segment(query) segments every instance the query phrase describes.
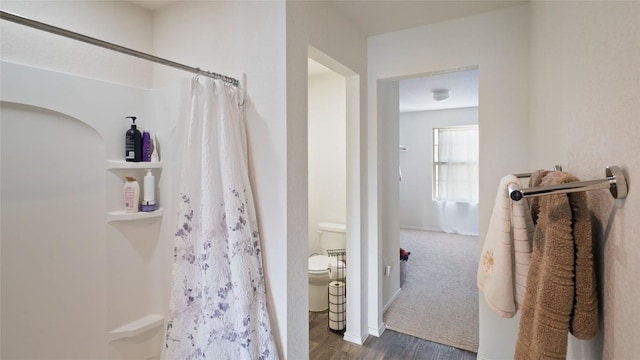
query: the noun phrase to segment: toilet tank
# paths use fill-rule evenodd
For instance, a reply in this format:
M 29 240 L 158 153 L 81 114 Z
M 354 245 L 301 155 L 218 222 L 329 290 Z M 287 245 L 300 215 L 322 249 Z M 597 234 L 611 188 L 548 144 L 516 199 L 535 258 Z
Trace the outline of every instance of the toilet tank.
M 327 250 L 338 249 L 346 249 L 346 224 L 324 222 L 318 224 L 319 244 L 323 255 L 327 255 Z

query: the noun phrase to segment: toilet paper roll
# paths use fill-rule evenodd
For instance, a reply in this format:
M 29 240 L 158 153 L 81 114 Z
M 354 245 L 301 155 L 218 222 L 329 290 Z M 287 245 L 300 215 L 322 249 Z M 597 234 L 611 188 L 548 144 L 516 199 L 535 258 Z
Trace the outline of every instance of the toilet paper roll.
M 329 313 L 342 313 L 346 311 L 346 304 L 329 304 Z
M 344 314 L 338 314 L 338 317 L 335 319 L 329 319 L 330 324 L 332 322 L 337 324 L 338 323 L 342 323 L 342 326 L 344 326 L 344 322 L 345 316 Z
M 328 313 L 329 321 L 329 328 L 333 330 L 344 330 L 346 322 L 346 299 L 345 290 L 346 286 L 343 282 L 335 281 L 329 285 L 329 309 Z
M 329 328 L 333 330 L 344 330 L 346 323 L 346 314 L 343 310 L 339 312 L 335 311 L 337 307 L 344 307 L 342 306 L 335 306 L 337 305 L 331 306 L 330 304 L 329 315 Z
M 329 328 L 333 330 L 344 330 L 345 326 L 345 322 L 343 321 L 335 321 L 329 320 Z
M 331 312 L 330 310 L 329 315 L 329 320 L 332 321 L 345 321 L 346 315 L 345 316 L 346 312 L 345 311 L 337 312 Z
M 344 282 L 340 281 L 331 281 L 329 284 L 329 295 L 343 295 L 343 297 L 346 293 L 346 285 Z
M 330 304 L 340 305 L 344 305 L 346 302 L 346 296 L 342 295 L 331 295 L 331 293 L 328 297 L 328 300 Z

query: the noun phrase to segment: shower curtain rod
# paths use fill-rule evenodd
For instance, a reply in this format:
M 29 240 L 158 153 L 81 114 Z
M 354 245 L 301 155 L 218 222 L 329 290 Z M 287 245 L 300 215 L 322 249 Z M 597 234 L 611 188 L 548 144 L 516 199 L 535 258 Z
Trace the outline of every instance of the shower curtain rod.
M 94 45 L 150 61 L 208 77 L 221 80 L 234 86 L 239 86 L 239 82 L 237 79 L 213 72 L 202 70 L 199 68 L 189 66 L 169 60 L 145 53 L 118 45 L 54 26 L 27 18 L 2 10 L 0 10 L 0 19 L 9 21 L 62 36 Z

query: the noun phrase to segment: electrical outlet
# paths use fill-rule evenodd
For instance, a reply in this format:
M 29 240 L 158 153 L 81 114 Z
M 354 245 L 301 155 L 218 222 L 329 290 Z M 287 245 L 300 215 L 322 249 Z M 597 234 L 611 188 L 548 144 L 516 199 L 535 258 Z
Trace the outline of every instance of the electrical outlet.
M 391 266 L 389 263 L 388 258 L 385 257 L 383 260 L 383 265 L 384 265 L 383 269 L 383 273 L 385 277 L 389 277 L 391 272 Z

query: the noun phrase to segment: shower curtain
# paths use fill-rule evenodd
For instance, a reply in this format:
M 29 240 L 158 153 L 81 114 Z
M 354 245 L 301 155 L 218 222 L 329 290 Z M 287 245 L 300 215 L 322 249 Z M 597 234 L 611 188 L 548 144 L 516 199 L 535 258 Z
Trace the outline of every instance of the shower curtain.
M 196 78 L 191 83 L 191 108 L 186 131 L 186 145 L 181 173 L 177 229 L 175 235 L 174 261 L 170 305 L 162 358 L 170 360 L 183 359 L 278 359 L 267 309 L 265 284 L 262 265 L 260 241 L 249 178 L 243 113 L 240 104 L 243 100 L 241 91 L 218 80 Z

